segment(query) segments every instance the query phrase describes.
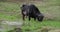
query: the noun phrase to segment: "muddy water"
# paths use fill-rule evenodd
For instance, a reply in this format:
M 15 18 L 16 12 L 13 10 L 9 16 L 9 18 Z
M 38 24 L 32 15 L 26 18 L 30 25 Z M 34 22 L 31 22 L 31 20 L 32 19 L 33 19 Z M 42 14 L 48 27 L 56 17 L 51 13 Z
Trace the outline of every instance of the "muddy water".
M 10 30 L 16 27 L 21 27 L 23 23 L 23 21 L 1 21 L 0 24 L 0 32 L 7 32 L 5 31 Z

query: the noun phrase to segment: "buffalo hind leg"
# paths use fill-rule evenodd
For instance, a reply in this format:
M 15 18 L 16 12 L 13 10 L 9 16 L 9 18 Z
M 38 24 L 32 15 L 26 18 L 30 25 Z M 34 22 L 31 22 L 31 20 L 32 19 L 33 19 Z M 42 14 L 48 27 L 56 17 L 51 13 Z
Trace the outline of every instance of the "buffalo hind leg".
M 30 22 L 31 18 L 29 15 L 29 20 Z
M 25 15 L 23 15 L 23 20 L 25 20 Z

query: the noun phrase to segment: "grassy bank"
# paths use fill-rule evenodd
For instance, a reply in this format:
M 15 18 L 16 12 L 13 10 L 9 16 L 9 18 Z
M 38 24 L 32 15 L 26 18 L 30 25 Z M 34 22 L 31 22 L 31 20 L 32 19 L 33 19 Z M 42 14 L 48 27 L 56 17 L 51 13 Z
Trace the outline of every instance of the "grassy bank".
M 45 1 L 34 3 L 39 9 L 41 12 L 42 13 L 45 15 L 45 20 L 44 18 L 43 22 L 34 21 L 33 19 L 30 21 L 29 22 L 26 18 L 25 24 L 21 27 L 23 31 L 24 32 L 28 32 L 28 31 L 32 32 L 36 32 L 41 31 L 42 28 L 45 27 L 49 28 L 50 27 L 55 28 L 59 28 L 60 30 L 60 0 L 49 0 L 47 1 L 48 0 Z M 22 19 L 20 7 L 21 5 L 21 3 L 17 3 L 9 2 L 0 2 L 0 20 L 12 20 L 10 21 L 21 20 Z M 8 26 L 7 25 L 7 27 L 8 27 Z M 13 28 L 13 27 L 12 26 L 12 28 Z M 7 31 L 7 28 L 6 29 Z

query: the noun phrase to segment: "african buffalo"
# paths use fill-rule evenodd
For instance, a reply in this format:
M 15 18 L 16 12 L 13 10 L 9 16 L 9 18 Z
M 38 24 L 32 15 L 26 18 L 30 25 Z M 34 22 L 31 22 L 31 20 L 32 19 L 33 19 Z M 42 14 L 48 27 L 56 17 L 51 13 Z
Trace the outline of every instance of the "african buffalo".
M 29 18 L 29 22 L 31 18 L 34 18 L 35 21 L 37 18 L 38 21 L 42 21 L 44 17 L 44 16 L 35 5 L 32 4 L 28 5 L 23 4 L 21 8 L 22 12 L 23 20 L 26 20 L 24 19 L 25 17 L 25 16 Z

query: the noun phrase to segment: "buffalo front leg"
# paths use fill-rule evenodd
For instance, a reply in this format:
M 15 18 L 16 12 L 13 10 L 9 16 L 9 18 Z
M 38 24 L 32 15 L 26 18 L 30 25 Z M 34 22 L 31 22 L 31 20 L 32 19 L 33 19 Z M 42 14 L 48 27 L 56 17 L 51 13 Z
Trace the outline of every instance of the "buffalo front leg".
M 34 21 L 36 21 L 36 18 L 34 16 Z

